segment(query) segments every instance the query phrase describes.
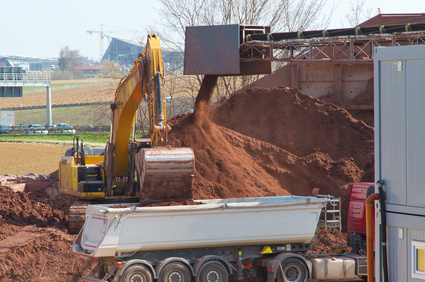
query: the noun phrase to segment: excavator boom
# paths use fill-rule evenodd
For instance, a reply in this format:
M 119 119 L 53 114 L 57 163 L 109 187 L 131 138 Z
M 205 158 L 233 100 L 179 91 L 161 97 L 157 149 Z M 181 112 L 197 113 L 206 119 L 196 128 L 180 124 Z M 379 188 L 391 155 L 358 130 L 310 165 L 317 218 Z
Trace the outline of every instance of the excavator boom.
M 148 35 L 146 47 L 136 60 L 134 66 L 131 70 L 128 75 L 121 80 L 116 90 L 114 102 L 111 106 L 112 112 L 112 124 L 110 141 L 114 146 L 114 160 L 115 169 L 121 176 L 128 170 L 129 150 L 128 144 L 136 112 L 139 105 L 143 99 L 149 102 L 149 120 L 150 122 L 149 131 L 151 138 L 151 144 L 166 146 L 165 141 L 161 142 L 159 137 L 161 130 L 161 126 L 166 127 L 165 104 L 165 100 L 160 89 L 160 84 L 164 74 L 162 59 L 162 52 L 160 44 L 160 39 L 155 35 Z

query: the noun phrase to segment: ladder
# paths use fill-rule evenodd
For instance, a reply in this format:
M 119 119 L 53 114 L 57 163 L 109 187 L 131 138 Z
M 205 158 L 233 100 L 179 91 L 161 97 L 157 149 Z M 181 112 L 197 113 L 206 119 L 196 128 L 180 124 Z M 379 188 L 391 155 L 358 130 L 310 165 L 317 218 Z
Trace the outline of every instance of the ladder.
M 317 194 L 316 197 L 321 198 L 325 198 L 329 199 L 322 213 L 322 219 L 320 220 L 320 224 L 325 230 L 332 229 L 337 229 L 341 232 L 342 228 L 341 211 L 341 198 L 335 198 L 334 196 L 328 195 L 321 195 Z

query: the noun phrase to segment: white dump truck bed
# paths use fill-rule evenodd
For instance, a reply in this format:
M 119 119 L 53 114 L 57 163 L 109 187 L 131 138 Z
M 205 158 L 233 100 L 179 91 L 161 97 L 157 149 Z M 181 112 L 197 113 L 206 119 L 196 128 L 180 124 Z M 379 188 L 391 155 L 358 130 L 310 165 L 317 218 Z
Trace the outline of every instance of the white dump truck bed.
M 310 243 L 315 233 L 322 207 L 326 204 L 327 199 L 311 197 L 291 196 L 282 196 L 278 197 L 266 197 L 212 200 L 200 200 L 198 205 L 164 206 L 154 207 L 140 207 L 135 204 L 122 204 L 129 207 L 119 208 L 111 208 L 112 205 L 88 205 L 85 224 L 77 238 L 74 244 L 74 251 L 87 254 L 96 257 L 112 256 L 139 251 L 145 251 L 213 247 L 236 246 L 268 244 Z

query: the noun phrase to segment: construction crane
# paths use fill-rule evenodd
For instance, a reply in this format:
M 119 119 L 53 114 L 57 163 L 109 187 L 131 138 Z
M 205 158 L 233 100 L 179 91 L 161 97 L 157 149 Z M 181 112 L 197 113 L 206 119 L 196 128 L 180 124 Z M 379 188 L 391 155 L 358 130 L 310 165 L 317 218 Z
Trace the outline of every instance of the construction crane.
M 100 34 L 99 53 L 99 60 L 101 60 L 104 52 L 104 37 L 106 36 L 105 33 L 125 33 L 132 32 L 136 33 L 137 32 L 141 32 L 138 30 L 104 30 L 103 28 L 103 24 L 101 24 L 101 26 L 100 30 L 87 30 L 87 33 L 91 34 L 96 33 Z

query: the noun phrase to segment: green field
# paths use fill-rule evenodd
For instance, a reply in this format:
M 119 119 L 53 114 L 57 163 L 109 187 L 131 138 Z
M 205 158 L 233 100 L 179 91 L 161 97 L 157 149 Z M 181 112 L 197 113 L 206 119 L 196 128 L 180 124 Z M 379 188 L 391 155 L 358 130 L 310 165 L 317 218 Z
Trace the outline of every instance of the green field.
M 0 142 L 55 142 L 62 143 L 59 141 L 69 142 L 73 142 L 74 135 L 70 134 L 0 134 Z M 79 133 L 77 134 L 83 138 L 84 142 L 93 143 L 97 143 L 106 144 L 109 139 L 109 133 Z

